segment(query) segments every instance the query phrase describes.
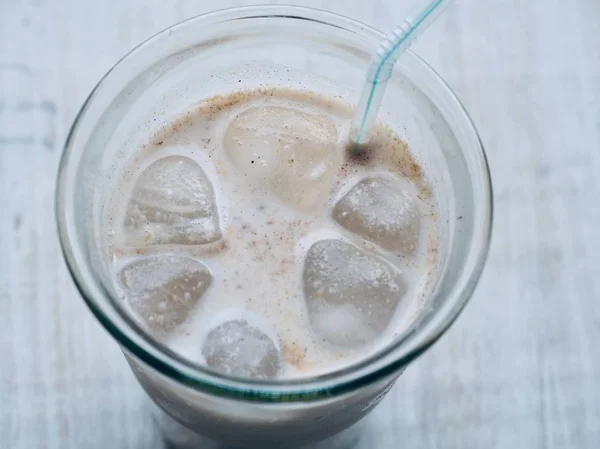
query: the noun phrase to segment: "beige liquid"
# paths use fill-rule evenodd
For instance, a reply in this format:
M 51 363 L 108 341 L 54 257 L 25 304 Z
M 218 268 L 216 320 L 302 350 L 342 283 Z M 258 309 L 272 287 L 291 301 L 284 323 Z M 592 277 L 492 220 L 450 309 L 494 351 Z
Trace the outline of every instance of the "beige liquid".
M 428 293 L 436 271 L 438 227 L 435 201 L 419 164 L 412 157 L 406 145 L 386 126 L 377 126 L 366 149 L 357 155 L 348 151 L 347 138 L 352 109 L 344 103 L 305 91 L 266 88 L 207 99 L 159 130 L 133 155 L 112 196 L 110 249 L 117 286 L 122 279 L 121 268 L 143 257 L 175 261 L 175 284 L 162 282 L 152 269 L 138 271 L 138 287 L 146 278 L 168 290 L 166 297 L 182 306 L 181 313 L 164 312 L 159 323 L 141 315 L 169 308 L 161 296 L 148 313 L 143 304 L 158 297 L 132 294 L 130 290 L 122 289 L 126 305 L 143 326 L 177 352 L 197 363 L 207 363 L 202 348 L 208 333 L 227 320 L 243 320 L 262 331 L 274 343 L 262 346 L 263 354 L 280 353 L 278 378 L 304 377 L 335 370 L 365 357 L 387 345 L 414 321 Z M 314 275 L 306 274 L 305 261 L 312 245 L 326 239 L 340 240 L 359 249 L 353 276 L 362 278 L 351 291 L 374 298 L 371 283 L 384 281 L 385 292 L 396 292 L 389 323 L 376 331 L 357 322 L 356 310 L 349 307 L 329 308 L 317 307 L 318 317 L 307 307 L 306 292 L 328 296 L 331 292 L 315 287 Z M 401 190 L 418 214 L 419 226 L 393 243 L 381 244 L 378 238 L 364 238 L 343 226 L 359 230 L 389 213 L 389 206 L 357 223 L 342 206 L 335 207 L 346 196 L 347 210 L 360 195 L 352 195 L 352 189 L 363 179 L 378 178 L 385 184 Z M 197 262 L 178 263 L 174 257 L 192 258 L 201 263 L 201 275 L 188 276 Z M 158 214 L 150 205 L 155 192 L 165 205 Z M 369 340 L 345 344 L 347 338 L 359 335 Z M 389 225 L 379 223 L 379 234 L 388 236 Z M 378 261 L 361 269 L 361 259 Z M 167 181 L 163 189 L 160 184 L 170 175 L 178 181 Z M 387 313 L 375 310 L 372 319 Z M 342 217 L 335 221 L 334 210 Z M 312 285 L 306 289 L 307 275 Z M 149 184 L 140 190 L 140 182 Z M 160 329 L 168 321 L 167 331 Z

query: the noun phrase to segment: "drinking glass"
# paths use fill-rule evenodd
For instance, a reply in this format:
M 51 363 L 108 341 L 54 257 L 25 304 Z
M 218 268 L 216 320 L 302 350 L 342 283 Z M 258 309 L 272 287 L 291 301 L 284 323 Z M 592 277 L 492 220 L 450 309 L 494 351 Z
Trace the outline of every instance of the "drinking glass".
M 112 281 L 108 250 L 107 201 L 116 175 L 138 143 L 158 126 L 201 99 L 237 89 L 276 86 L 305 89 L 353 103 L 359 98 L 370 56 L 385 35 L 359 22 L 326 12 L 299 7 L 259 6 L 225 10 L 189 19 L 155 35 L 130 52 L 103 77 L 82 106 L 69 134 L 59 168 L 56 205 L 60 241 L 70 272 L 86 304 L 121 347 L 131 369 L 151 399 L 171 419 L 207 442 L 203 447 L 288 448 L 305 446 L 329 438 L 354 424 L 371 411 L 386 394 L 405 367 L 426 350 L 449 328 L 469 299 L 481 273 L 488 252 L 492 219 L 491 183 L 484 151 L 470 118 L 447 84 L 422 60 L 409 50 L 396 65 L 379 114 L 406 142 L 428 177 L 439 207 L 438 274 L 418 318 L 383 349 L 357 363 L 329 373 L 300 379 L 244 380 L 216 373 L 179 355 L 148 335 L 122 307 Z

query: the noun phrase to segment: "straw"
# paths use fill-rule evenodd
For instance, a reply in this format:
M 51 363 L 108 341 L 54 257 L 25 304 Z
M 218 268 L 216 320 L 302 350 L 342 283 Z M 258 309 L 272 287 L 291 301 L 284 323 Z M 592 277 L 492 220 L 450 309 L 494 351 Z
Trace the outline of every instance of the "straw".
M 354 142 L 355 149 L 365 140 L 376 118 L 388 81 L 391 77 L 394 66 L 400 56 L 433 21 L 437 18 L 443 9 L 441 6 L 449 4 L 451 0 L 432 0 L 426 7 L 415 14 L 405 19 L 381 44 L 378 51 L 372 58 L 366 74 L 366 81 L 362 91 L 360 99 L 356 108 L 350 130 L 350 140 Z

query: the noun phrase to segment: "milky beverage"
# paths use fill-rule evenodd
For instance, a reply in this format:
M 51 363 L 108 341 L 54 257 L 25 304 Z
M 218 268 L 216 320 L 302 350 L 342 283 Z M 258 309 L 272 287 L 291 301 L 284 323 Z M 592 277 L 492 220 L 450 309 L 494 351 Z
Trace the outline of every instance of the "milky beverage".
M 115 283 L 127 309 L 150 334 L 190 360 L 227 375 L 265 379 L 306 377 L 335 370 L 370 355 L 388 344 L 413 322 L 427 296 L 437 263 L 437 217 L 435 201 L 419 164 L 414 160 L 405 144 L 387 126 L 377 125 L 367 146 L 354 150 L 347 140 L 352 109 L 340 100 L 324 97 L 310 92 L 279 88 L 262 88 L 206 99 L 161 127 L 133 154 L 112 193 L 109 236 Z

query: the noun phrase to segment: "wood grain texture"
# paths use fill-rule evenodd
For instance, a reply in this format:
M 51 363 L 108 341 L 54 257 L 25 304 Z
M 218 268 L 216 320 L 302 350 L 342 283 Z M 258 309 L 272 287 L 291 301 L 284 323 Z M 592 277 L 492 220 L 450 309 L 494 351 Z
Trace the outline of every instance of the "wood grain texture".
M 388 398 L 381 404 L 363 441 L 363 448 L 461 448 L 594 449 L 600 447 L 600 351 L 596 348 L 600 337 L 600 206 L 600 3 L 596 0 L 559 1 L 463 0 L 456 2 L 415 48 L 449 82 L 471 113 L 487 149 L 494 182 L 496 211 L 493 247 L 481 283 L 463 315 L 439 343 L 406 371 Z M 0 0 L 0 447 L 14 449 L 161 448 L 144 399 L 116 344 L 93 318 L 74 289 L 59 252 L 54 222 L 53 191 L 62 142 L 80 104 L 104 72 L 133 45 L 175 22 L 212 9 L 251 3 L 236 1 L 122 1 L 36 0 L 13 2 Z M 332 10 L 388 31 L 407 8 L 390 1 L 313 0 L 300 4 Z

